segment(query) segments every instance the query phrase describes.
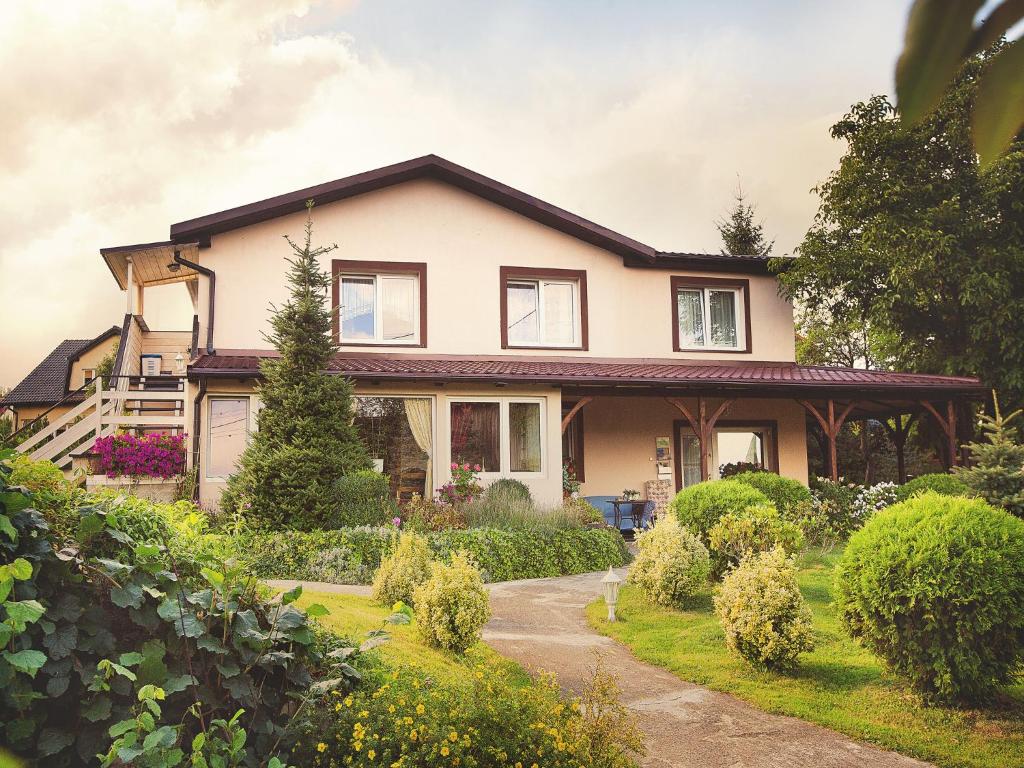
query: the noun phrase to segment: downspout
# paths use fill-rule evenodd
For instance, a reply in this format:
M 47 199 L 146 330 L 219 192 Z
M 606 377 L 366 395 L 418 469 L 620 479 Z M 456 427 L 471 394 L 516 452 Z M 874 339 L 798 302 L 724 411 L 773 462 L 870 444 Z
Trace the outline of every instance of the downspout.
M 198 502 L 199 496 L 201 469 L 201 440 L 200 436 L 201 422 L 201 405 L 207 390 L 207 381 L 202 377 L 199 381 L 199 388 L 193 406 L 194 411 L 192 445 L 193 462 L 192 466 L 196 473 L 196 478 L 193 489 L 193 500 Z
M 173 262 L 192 269 L 208 278 L 209 282 L 208 313 L 208 319 L 206 349 L 206 354 L 213 355 L 215 351 L 213 342 L 214 336 L 215 301 L 216 281 L 216 275 L 213 270 L 188 260 L 181 257 L 177 248 L 174 252 Z

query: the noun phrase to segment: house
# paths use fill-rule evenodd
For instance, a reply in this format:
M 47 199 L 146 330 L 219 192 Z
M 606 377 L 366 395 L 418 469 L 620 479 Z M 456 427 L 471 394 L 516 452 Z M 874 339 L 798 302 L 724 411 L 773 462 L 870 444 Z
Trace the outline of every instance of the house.
M 121 328 L 113 326 L 91 339 L 64 339 L 20 382 L 0 400 L 0 413 L 6 408 L 13 414 L 14 430 L 44 415 L 48 421 L 57 421 L 85 398 L 86 388 L 96 375 L 100 362 L 114 350 L 117 344 Z
M 128 299 L 114 374 L 117 389 L 96 394 L 97 432 L 127 425 L 188 431 L 202 502 L 214 505 L 256 421 L 259 402 L 254 392 L 260 361 L 274 354 L 267 344 L 268 306 L 287 297 L 284 235 L 301 238 L 310 198 L 317 244 L 338 243 L 321 265 L 333 275 L 334 337 L 340 347 L 329 369 L 355 380 L 359 424 L 379 468 L 388 473 L 397 497 L 430 492 L 448 479 L 450 462 L 480 464 L 484 481 L 503 476 L 521 479 L 544 504 L 561 499 L 563 462 L 573 462 L 586 495 L 612 495 L 631 488 L 661 499 L 677 488 L 752 464 L 807 482 L 807 423 L 819 424 L 828 448 L 845 419 L 892 417 L 898 447 L 911 418 L 934 418 L 949 441 L 948 461 L 957 462 L 957 404 L 981 393 L 977 379 L 796 365 L 793 312 L 763 257 L 661 251 L 436 156 L 427 156 L 171 225 L 167 241 L 102 249 L 101 255 Z M 191 331 L 152 332 L 143 321 L 145 288 L 170 283 L 184 283 L 196 310 Z M 144 354 L 160 354 L 159 369 L 141 370 Z M 187 371 L 174 370 L 173 358 L 181 353 L 188 360 Z M 107 397 L 129 415 L 112 416 Z

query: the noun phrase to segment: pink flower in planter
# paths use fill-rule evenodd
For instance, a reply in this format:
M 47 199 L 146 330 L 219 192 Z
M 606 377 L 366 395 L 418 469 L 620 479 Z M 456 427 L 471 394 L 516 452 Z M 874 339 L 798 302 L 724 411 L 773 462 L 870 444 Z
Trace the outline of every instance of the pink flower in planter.
M 167 479 L 183 473 L 185 468 L 185 435 L 157 434 L 153 433 L 140 438 L 130 434 L 121 434 L 102 437 L 96 440 L 91 450 L 98 455 L 98 470 L 111 478 L 123 476 L 138 477 L 156 477 Z

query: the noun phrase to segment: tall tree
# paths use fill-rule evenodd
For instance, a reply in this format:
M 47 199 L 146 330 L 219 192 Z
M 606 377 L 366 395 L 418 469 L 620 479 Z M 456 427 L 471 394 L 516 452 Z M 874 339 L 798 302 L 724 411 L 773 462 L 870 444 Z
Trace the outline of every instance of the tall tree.
M 1018 140 L 1009 151 L 983 170 L 972 145 L 970 131 L 971 109 L 980 78 L 993 51 L 968 60 L 930 118 L 910 127 L 901 122 L 888 98 L 879 95 L 857 105 L 832 128 L 832 135 L 848 144 L 839 167 L 816 191 L 821 199 L 819 210 L 793 262 L 775 261 L 783 291 L 806 309 L 845 323 L 861 323 L 898 343 L 886 345 L 894 366 L 936 373 L 977 375 L 1018 405 L 1024 397 L 1024 143 Z
M 754 220 L 754 206 L 746 202 L 741 186 L 738 185 L 735 197 L 735 204 L 727 217 L 716 223 L 725 247 L 721 252 L 725 255 L 754 255 L 769 256 L 775 241 L 766 242 L 763 230 L 763 224 Z
M 257 390 L 263 406 L 257 417 L 258 430 L 243 454 L 220 503 L 223 509 L 245 508 L 249 516 L 276 526 L 302 528 L 317 527 L 337 513 L 338 497 L 337 481 L 342 475 L 371 466 L 368 455 L 353 423 L 352 386 L 349 380 L 326 372 L 337 345 L 331 340 L 332 312 L 327 299 L 332 278 L 320 269 L 317 260 L 337 247 L 312 247 L 312 201 L 302 246 L 285 237 L 294 254 L 287 260 L 290 297 L 280 308 L 272 307 L 271 333 L 265 336 L 280 354 L 261 363 L 262 380 Z

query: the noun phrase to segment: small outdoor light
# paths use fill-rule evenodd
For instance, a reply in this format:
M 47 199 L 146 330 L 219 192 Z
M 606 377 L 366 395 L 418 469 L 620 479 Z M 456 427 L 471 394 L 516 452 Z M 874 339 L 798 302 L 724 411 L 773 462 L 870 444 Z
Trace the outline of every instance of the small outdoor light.
M 175 361 L 176 371 L 180 373 L 180 372 L 184 370 L 184 357 L 181 352 L 178 352 L 175 357 Z
M 615 612 L 618 596 L 619 589 L 622 579 L 615 573 L 610 565 L 608 573 L 602 579 L 605 600 L 608 610 L 608 622 L 616 622 Z

